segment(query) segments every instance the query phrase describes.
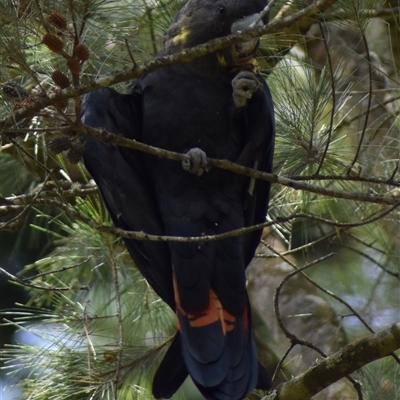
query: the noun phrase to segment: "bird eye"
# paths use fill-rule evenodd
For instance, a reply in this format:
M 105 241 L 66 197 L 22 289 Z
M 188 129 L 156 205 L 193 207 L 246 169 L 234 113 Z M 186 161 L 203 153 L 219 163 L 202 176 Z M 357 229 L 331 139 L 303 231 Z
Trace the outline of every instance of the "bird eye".
M 220 6 L 218 9 L 219 14 L 224 14 L 226 12 L 226 8 L 224 6 Z

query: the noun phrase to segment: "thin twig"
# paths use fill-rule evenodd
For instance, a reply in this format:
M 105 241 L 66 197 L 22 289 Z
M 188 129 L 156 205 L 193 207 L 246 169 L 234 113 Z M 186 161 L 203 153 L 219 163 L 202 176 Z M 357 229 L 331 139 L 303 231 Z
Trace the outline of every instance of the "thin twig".
M 359 175 L 303 175 L 299 176 L 293 175 L 287 175 L 284 177 L 297 181 L 312 180 L 310 181 L 316 180 L 321 181 L 325 180 L 346 181 L 358 182 L 371 184 L 382 185 L 389 185 L 397 187 L 400 187 L 400 181 L 394 181 L 390 179 L 392 178 L 386 179 L 379 179 L 371 177 L 363 177 Z
M 305 278 L 317 288 L 323 292 L 336 300 L 342 304 L 346 307 L 351 311 L 352 315 L 356 316 L 359 320 L 365 327 L 370 333 L 375 333 L 374 331 L 361 315 L 347 302 L 337 295 L 331 291 L 323 287 L 307 275 L 300 269 L 305 267 L 300 268 L 295 265 L 291 260 L 284 256 L 279 252 L 274 249 L 273 247 L 268 244 L 266 244 L 267 247 L 295 269 L 291 274 L 300 272 Z M 400 364 L 400 358 L 394 353 L 390 355 Z M 306 267 L 309 265 L 307 263 Z
M 334 118 L 336 110 L 336 103 L 335 84 L 333 67 L 329 49 L 327 41 L 321 21 L 318 21 L 320 30 L 325 48 L 327 56 L 327 61 L 329 68 L 331 84 L 332 100 L 332 107 L 329 125 L 328 129 L 328 133 L 325 147 L 315 174 L 318 175 L 323 165 L 330 144 L 331 138 L 334 122 Z
M 88 325 L 87 308 L 90 301 L 91 300 L 87 300 L 85 303 L 83 311 L 83 326 L 87 343 L 87 356 L 88 376 L 90 380 L 91 378 L 91 363 L 90 358 L 91 352 L 93 353 L 95 361 L 96 359 L 96 353 L 91 340 L 90 337 L 88 329 Z
M 11 141 L 16 148 L 20 151 L 24 153 L 27 157 L 34 161 L 41 169 L 47 173 L 47 175 L 52 177 L 53 181 L 58 185 L 58 181 L 53 172 L 45 165 L 38 160 L 32 155 L 22 146 L 13 139 Z M 61 193 L 60 191 L 60 196 L 62 200 L 66 202 Z M 36 193 L 35 196 L 36 198 Z
M 134 69 L 138 67 L 138 66 L 134 58 L 127 39 L 126 37 L 124 40 L 128 53 L 129 56 L 132 62 L 133 66 Z
M 85 264 L 92 259 L 92 256 L 88 256 L 86 259 L 79 263 L 75 264 L 71 266 L 63 267 L 59 269 L 37 274 L 28 278 L 21 278 L 22 281 L 26 282 L 28 279 L 31 280 L 39 278 L 43 278 L 49 275 L 53 275 L 62 272 L 79 267 Z
M 289 347 L 279 361 L 271 378 L 272 382 L 274 382 L 276 375 L 279 371 L 284 361 L 290 353 L 298 343 L 293 341 L 291 341 Z
M 145 13 L 148 19 L 149 23 L 150 36 L 153 49 L 153 54 L 155 57 L 158 51 L 157 47 L 155 34 L 154 29 L 154 22 L 153 15 L 152 13 L 153 9 L 147 6 L 147 2 L 143 2 L 145 3 Z
M 119 273 L 112 246 L 109 240 L 107 240 L 107 244 L 108 250 L 110 254 L 112 273 L 115 293 L 116 311 L 118 323 L 118 357 L 116 370 L 114 379 L 116 387 L 119 387 L 121 369 L 122 363 L 122 359 L 124 347 L 123 328 L 121 294 L 120 289 L 119 278 L 118 273 Z M 117 400 L 117 392 L 118 391 L 114 390 L 115 400 Z
M 264 19 L 264 18 L 269 12 L 275 4 L 277 0 L 271 0 L 267 5 L 261 12 L 259 16 L 256 21 L 255 21 L 248 27 L 251 29 L 257 26 L 258 23 Z
M 350 174 L 357 160 L 361 150 L 362 144 L 364 139 L 368 124 L 371 106 L 372 100 L 373 83 L 372 72 L 372 65 L 370 53 L 367 39 L 365 34 L 365 30 L 360 25 L 360 30 L 362 38 L 366 52 L 366 57 L 368 64 L 369 89 L 368 96 L 367 111 L 365 117 L 364 124 L 358 144 L 355 156 L 348 169 L 346 174 Z M 356 15 L 358 15 L 358 10 L 354 10 Z
M 327 356 L 323 351 L 313 344 L 307 341 L 300 339 L 286 328 L 283 323 L 279 308 L 279 301 L 280 293 L 285 283 L 291 278 L 300 272 L 304 277 L 309 278 L 304 272 L 306 269 L 323 261 L 330 258 L 336 254 L 334 253 L 330 253 L 311 262 L 300 268 L 291 263 L 290 264 L 297 269 L 284 277 L 286 278 L 283 279 L 275 290 L 274 297 L 274 309 L 276 318 L 279 326 L 284 333 L 286 337 L 290 339 L 292 345 L 285 355 L 286 356 L 294 346 L 294 344 L 298 344 L 303 345 L 310 348 L 319 353 L 322 357 L 326 358 Z M 353 378 L 349 376 L 345 376 L 352 384 L 358 394 L 359 400 L 363 399 L 361 388 L 361 384 Z M 274 251 L 271 246 L 268 245 L 269 248 Z M 287 261 L 286 256 L 284 261 Z
M 349 246 L 343 243 L 337 243 L 336 245 L 350 250 L 355 253 L 360 255 L 379 267 L 380 268 L 385 272 L 390 275 L 398 279 L 400 279 L 400 273 L 388 270 L 383 264 L 369 255 L 351 246 Z
M 389 183 L 394 182 L 394 179 L 396 175 L 399 170 L 400 166 L 400 160 L 399 160 L 390 177 L 387 182 Z
M 285 277 L 275 289 L 274 298 L 273 297 L 275 315 L 279 326 L 287 338 L 294 342 L 301 344 L 305 343 L 288 330 L 283 323 L 280 311 L 279 302 L 280 294 L 283 287 L 287 281 L 297 274 L 301 273 L 304 277 L 308 278 L 308 276 L 304 274 L 304 270 L 305 270 L 325 260 L 330 258 L 336 254 L 332 252 L 313 261 L 308 263 L 302 267 L 298 267 L 294 265 L 294 263 L 290 262 L 290 265 L 296 269 L 285 276 Z M 286 257 L 282 256 L 271 245 L 267 244 L 268 248 L 282 258 L 284 261 L 289 262 L 289 261 Z M 313 347 L 311 347 L 325 357 L 325 354 L 321 350 L 317 350 Z
M 87 291 L 89 290 L 89 286 L 88 285 L 84 285 L 76 288 L 68 287 L 46 287 L 28 283 L 25 281 L 13 275 L 4 269 L 0 267 L 0 272 L 7 276 L 7 277 L 13 281 L 18 283 L 26 287 L 27 287 L 40 290 L 49 291 L 70 291 L 83 290 Z

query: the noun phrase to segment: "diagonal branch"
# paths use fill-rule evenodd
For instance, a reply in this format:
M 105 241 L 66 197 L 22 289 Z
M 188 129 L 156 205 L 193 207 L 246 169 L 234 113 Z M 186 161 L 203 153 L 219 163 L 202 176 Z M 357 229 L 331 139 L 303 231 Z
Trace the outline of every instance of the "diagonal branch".
M 386 329 L 377 333 L 354 341 L 348 344 L 336 353 L 322 360 L 318 359 L 309 369 L 300 375 L 281 385 L 269 395 L 263 398 L 263 400 L 307 400 L 327 387 L 342 378 L 352 373 L 358 369 L 376 360 L 387 356 L 400 348 L 400 322 Z
M 275 19 L 265 27 L 250 30 L 237 35 L 232 35 L 212 40 L 204 44 L 188 49 L 183 50 L 179 53 L 162 57 L 157 57 L 150 62 L 134 68 L 125 69 L 113 75 L 104 77 L 97 79 L 86 85 L 82 85 L 77 87 L 64 89 L 57 93 L 50 94 L 46 97 L 35 101 L 27 107 L 17 111 L 10 116 L 0 121 L 0 132 L 16 124 L 16 123 L 38 111 L 61 100 L 76 97 L 97 89 L 110 86 L 118 83 L 134 79 L 161 68 L 183 63 L 249 39 L 263 36 L 269 34 L 282 33 L 284 29 L 307 19 L 310 27 L 311 25 L 310 18 L 333 4 L 337 0 L 317 0 L 307 7 L 289 16 Z

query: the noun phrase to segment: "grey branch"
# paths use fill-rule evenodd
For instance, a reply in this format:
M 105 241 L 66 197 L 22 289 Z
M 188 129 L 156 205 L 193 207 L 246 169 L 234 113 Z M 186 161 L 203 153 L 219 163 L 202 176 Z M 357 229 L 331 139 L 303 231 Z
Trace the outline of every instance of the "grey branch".
M 327 387 L 342 378 L 352 373 L 362 367 L 376 360 L 387 356 L 400 348 L 400 322 L 386 329 L 377 333 L 354 341 L 345 346 L 335 354 L 323 359 L 319 359 L 306 371 L 300 375 L 281 385 L 269 395 L 261 400 L 307 400 Z
M 253 29 L 237 35 L 232 35 L 212 40 L 207 43 L 188 49 L 186 49 L 179 53 L 162 57 L 157 57 L 150 62 L 136 67 L 123 70 L 112 75 L 100 78 L 86 85 L 64 89 L 57 93 L 51 94 L 44 98 L 37 100 L 27 107 L 17 111 L 10 116 L 0 121 L 0 131 L 3 131 L 13 126 L 18 122 L 38 111 L 61 100 L 77 97 L 94 90 L 134 79 L 153 71 L 161 68 L 190 61 L 194 59 L 249 39 L 260 37 L 267 34 L 281 33 L 286 28 L 305 20 L 310 21 L 310 17 L 324 10 L 335 3 L 337 0 L 317 0 L 305 8 L 286 17 L 281 18 L 277 18 L 264 27 Z
M 239 165 L 227 160 L 222 160 L 207 158 L 209 166 L 228 170 L 238 174 L 258 179 L 265 180 L 287 186 L 293 189 L 307 191 L 333 197 L 379 204 L 394 205 L 400 202 L 400 197 L 397 192 L 384 195 L 368 193 L 350 192 L 328 188 L 329 187 L 321 187 L 286 177 L 263 172 Z M 185 158 L 185 155 L 178 153 L 153 147 L 134 140 L 127 139 L 120 135 L 115 135 L 104 130 L 94 129 L 87 126 L 75 127 L 85 134 L 98 140 L 115 144 L 121 146 L 135 149 L 161 158 L 165 158 L 182 162 Z

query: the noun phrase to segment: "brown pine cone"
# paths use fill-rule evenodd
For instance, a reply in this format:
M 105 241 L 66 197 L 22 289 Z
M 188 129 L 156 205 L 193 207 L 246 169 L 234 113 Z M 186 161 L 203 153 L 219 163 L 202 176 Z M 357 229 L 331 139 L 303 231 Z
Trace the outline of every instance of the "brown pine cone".
M 64 89 L 70 86 L 70 82 L 68 77 L 65 74 L 58 70 L 55 70 L 51 75 L 51 77 L 54 83 L 62 89 Z
M 58 37 L 52 34 L 48 33 L 46 33 L 42 39 L 42 43 L 46 45 L 49 49 L 56 53 L 58 53 L 62 51 L 64 46 L 64 44 L 62 40 Z
M 67 20 L 65 17 L 65 16 L 58 12 L 53 11 L 48 15 L 48 19 L 51 24 L 61 30 L 65 30 L 67 27 Z
M 79 60 L 75 58 L 71 58 L 67 60 L 67 65 L 72 74 L 79 74 L 80 70 L 81 70 L 81 66 Z
M 76 45 L 74 49 L 76 57 L 80 60 L 85 61 L 89 58 L 90 54 L 90 52 L 87 46 L 81 43 L 80 43 Z
M 72 164 L 78 164 L 83 156 L 84 148 L 82 145 L 74 145 L 68 152 L 66 156 L 67 160 Z
M 64 151 L 71 149 L 72 145 L 70 138 L 66 136 L 59 136 L 49 141 L 48 146 L 48 147 L 53 153 L 58 154 Z

